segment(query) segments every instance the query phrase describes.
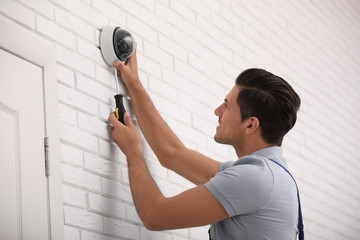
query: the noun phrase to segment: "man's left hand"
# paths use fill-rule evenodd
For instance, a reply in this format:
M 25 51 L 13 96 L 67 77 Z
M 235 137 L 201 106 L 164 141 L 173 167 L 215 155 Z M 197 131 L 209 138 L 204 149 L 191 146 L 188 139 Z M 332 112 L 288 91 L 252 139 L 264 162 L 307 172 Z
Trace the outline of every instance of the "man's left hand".
M 111 113 L 109 117 L 109 122 L 113 125 L 112 134 L 114 140 L 125 155 L 128 156 L 131 154 L 142 152 L 141 140 L 140 135 L 137 128 L 136 127 L 132 122 L 130 115 L 126 112 L 124 115 L 124 123 L 126 124 L 122 124 L 116 117 L 114 113 Z

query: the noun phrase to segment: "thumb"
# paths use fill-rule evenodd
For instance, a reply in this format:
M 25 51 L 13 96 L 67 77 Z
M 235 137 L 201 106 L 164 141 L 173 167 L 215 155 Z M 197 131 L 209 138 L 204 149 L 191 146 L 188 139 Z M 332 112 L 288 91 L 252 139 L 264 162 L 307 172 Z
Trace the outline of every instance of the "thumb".
M 124 115 L 124 121 L 125 125 L 129 127 L 133 125 L 130 115 L 128 112 L 125 112 Z
M 116 61 L 115 61 L 113 65 L 119 70 L 122 71 L 123 70 L 125 65 L 124 64 L 124 63 L 118 60 Z

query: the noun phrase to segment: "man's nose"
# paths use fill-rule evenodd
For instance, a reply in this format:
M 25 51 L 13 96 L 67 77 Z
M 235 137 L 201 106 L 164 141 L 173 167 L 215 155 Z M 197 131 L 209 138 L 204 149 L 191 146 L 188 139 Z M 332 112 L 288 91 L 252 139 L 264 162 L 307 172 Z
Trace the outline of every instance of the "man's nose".
M 214 114 L 217 116 L 220 116 L 220 111 L 221 105 L 219 106 L 214 110 Z

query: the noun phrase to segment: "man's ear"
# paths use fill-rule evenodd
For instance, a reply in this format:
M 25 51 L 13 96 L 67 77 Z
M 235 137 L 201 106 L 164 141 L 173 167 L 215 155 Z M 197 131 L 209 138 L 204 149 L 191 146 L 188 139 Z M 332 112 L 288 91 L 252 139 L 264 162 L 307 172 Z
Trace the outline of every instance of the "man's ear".
M 255 132 L 256 130 L 260 128 L 260 123 L 257 117 L 250 117 L 250 118 L 246 120 L 246 129 L 247 133 L 251 134 Z

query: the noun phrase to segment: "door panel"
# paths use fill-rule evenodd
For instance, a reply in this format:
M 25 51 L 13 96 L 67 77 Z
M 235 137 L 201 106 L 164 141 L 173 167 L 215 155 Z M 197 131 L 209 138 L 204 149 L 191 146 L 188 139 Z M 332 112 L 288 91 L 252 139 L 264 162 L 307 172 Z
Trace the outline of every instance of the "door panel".
M 44 147 L 43 140 L 45 135 L 44 124 L 43 76 L 41 68 L 31 63 L 0 49 L 0 165 L 0 190 L 2 194 L 0 202 L 0 239 L 40 239 L 48 239 L 49 234 L 47 180 L 44 171 Z

